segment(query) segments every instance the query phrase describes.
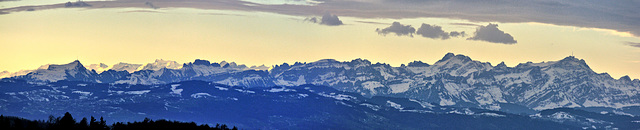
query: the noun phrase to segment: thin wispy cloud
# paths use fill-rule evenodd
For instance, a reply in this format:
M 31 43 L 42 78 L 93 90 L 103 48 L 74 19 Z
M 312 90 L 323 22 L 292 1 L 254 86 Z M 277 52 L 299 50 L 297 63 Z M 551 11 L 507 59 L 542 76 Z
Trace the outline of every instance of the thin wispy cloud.
M 235 14 L 221 13 L 200 13 L 198 14 L 205 15 L 214 15 L 229 16 L 246 16 L 244 15 L 239 14 Z
M 451 25 L 467 26 L 473 26 L 474 27 L 481 26 L 481 25 L 470 23 L 448 23 Z
M 640 48 L 640 43 L 636 42 L 625 42 L 624 44 L 632 47 L 636 47 Z
M 358 20 L 354 22 L 364 23 L 371 24 L 385 25 L 388 25 L 388 23 L 377 22 L 367 21 L 360 21 Z
M 123 11 L 119 13 L 165 13 L 163 12 L 151 10 L 131 10 L 129 11 Z

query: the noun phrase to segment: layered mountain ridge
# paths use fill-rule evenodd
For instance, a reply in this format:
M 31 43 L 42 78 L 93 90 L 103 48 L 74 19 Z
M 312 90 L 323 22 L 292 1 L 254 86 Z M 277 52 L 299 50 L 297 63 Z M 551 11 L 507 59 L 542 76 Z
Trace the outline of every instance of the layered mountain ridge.
M 420 61 L 414 61 L 405 66 L 395 67 L 382 63 L 373 64 L 367 60 L 360 59 L 344 62 L 328 59 L 307 63 L 296 62 L 292 65 L 286 63 L 273 66 L 270 70 L 254 69 L 241 65 L 226 62 L 214 63 L 204 60 L 197 60 L 191 63 L 185 63 L 179 68 L 142 69 L 134 72 L 110 69 L 101 73 L 87 69 L 77 61 L 64 65 L 51 65 L 45 70 L 37 70 L 26 75 L 10 78 L 38 82 L 53 82 L 61 80 L 119 84 L 164 84 L 192 80 L 199 80 L 234 86 L 259 87 L 284 86 L 297 86 L 305 84 L 328 86 L 341 91 L 354 92 L 366 97 L 379 96 L 385 96 L 411 98 L 446 106 L 454 105 L 476 107 L 494 110 L 501 110 L 506 108 L 503 104 L 513 104 L 536 110 L 540 110 L 564 107 L 602 107 L 619 108 L 629 106 L 640 106 L 640 80 L 636 79 L 632 80 L 627 76 L 619 79 L 615 79 L 605 73 L 595 73 L 583 60 L 570 56 L 558 61 L 535 63 L 530 62 L 518 64 L 514 67 L 509 67 L 502 63 L 494 66 L 489 63 L 476 61 L 467 56 L 448 53 L 442 59 L 431 65 Z

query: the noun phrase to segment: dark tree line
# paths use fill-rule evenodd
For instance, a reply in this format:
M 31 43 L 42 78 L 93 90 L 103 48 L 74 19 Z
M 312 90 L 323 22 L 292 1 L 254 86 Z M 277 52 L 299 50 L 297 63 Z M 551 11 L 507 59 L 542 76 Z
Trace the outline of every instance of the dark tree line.
M 114 123 L 110 126 L 106 125 L 106 122 L 101 116 L 99 121 L 92 116 L 89 121 L 86 117 L 77 122 L 68 111 L 61 117 L 49 116 L 49 120 L 32 120 L 16 117 L 0 115 L 0 130 L 26 129 L 35 130 L 127 130 L 138 129 L 136 130 L 145 129 L 178 129 L 201 130 L 237 130 L 237 127 L 230 128 L 224 124 L 218 124 L 214 127 L 209 126 L 208 124 L 198 125 L 194 122 L 189 122 L 171 121 L 163 119 L 157 120 L 156 121 L 146 118 L 141 122 L 126 122 L 128 123 L 118 122 Z

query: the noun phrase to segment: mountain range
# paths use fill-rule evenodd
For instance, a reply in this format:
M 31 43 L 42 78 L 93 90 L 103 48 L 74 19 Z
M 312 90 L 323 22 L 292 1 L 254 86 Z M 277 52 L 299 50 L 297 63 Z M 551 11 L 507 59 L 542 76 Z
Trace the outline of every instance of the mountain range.
M 600 110 L 586 110 L 570 108 L 549 109 L 526 114 L 514 114 L 505 112 L 467 107 L 444 106 L 415 99 L 380 96 L 365 97 L 357 93 L 339 91 L 330 87 L 307 84 L 298 86 L 251 87 L 231 86 L 203 81 L 184 81 L 166 84 L 142 85 L 95 83 L 79 81 L 61 81 L 43 84 L 34 84 L 24 80 L 2 79 L 0 83 L 0 113 L 6 116 L 15 116 L 41 120 L 50 115 L 69 112 L 82 117 L 86 116 L 103 117 L 109 121 L 127 122 L 145 119 L 169 119 L 181 121 L 192 121 L 201 124 L 210 124 L 221 123 L 237 126 L 243 129 L 581 129 L 640 129 L 640 117 L 623 112 L 630 109 L 625 108 L 612 111 Z
M 360 59 L 344 62 L 328 59 L 307 63 L 297 62 L 291 65 L 286 63 L 270 67 L 249 67 L 226 62 L 216 63 L 198 59 L 193 62 L 179 65 L 175 62 L 160 60 L 145 65 L 120 63 L 109 67 L 105 65 L 90 65 L 89 69 L 76 60 L 68 64 L 58 65 L 48 65 L 46 69 L 41 68 L 27 74 L 8 78 L 15 80 L 23 80 L 34 83 L 49 83 L 59 81 L 78 81 L 94 83 L 99 83 L 139 85 L 158 85 L 184 81 L 197 80 L 232 86 L 257 87 L 290 86 L 297 86 L 308 84 L 330 87 L 340 91 L 356 93 L 365 97 L 382 96 L 414 99 L 437 104 L 443 106 L 457 106 L 515 112 L 527 112 L 566 107 L 574 108 L 595 107 L 612 108 L 616 109 L 633 106 L 640 106 L 640 80 L 636 79 L 632 80 L 627 76 L 616 79 L 605 73 L 595 73 L 583 60 L 570 56 L 558 61 L 535 63 L 530 62 L 518 64 L 514 67 L 509 67 L 502 63 L 494 66 L 489 63 L 473 60 L 467 56 L 448 53 L 440 60 L 432 64 L 415 61 L 399 67 L 395 67 L 382 63 L 373 64 L 368 60 Z

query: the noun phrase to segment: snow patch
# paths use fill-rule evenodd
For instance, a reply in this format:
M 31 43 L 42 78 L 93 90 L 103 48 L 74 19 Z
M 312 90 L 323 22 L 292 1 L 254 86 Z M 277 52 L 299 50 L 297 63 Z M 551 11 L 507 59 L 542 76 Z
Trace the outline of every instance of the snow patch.
M 476 114 L 479 115 L 485 116 L 500 117 L 506 117 L 506 115 L 503 115 L 495 113 L 479 113 L 481 114 Z
M 360 105 L 368 107 L 373 110 L 376 111 L 378 111 L 380 108 L 380 106 L 375 105 L 367 103 L 364 103 L 360 104 Z
M 424 102 L 413 99 L 408 99 L 411 101 L 415 102 L 419 104 L 424 108 L 432 108 L 436 106 L 434 105 L 433 105 L 427 102 Z
M 401 105 L 391 101 L 387 100 L 387 104 L 385 104 L 396 109 L 400 110 L 404 109 L 403 108 Z
M 453 105 L 457 104 L 450 99 L 445 99 L 441 98 L 440 103 L 439 102 L 440 106 L 447 106 Z
M 362 88 L 368 89 L 371 93 L 372 94 L 376 94 L 375 88 L 382 87 L 383 87 L 385 86 L 380 83 L 381 82 L 375 81 L 369 81 L 365 82 L 361 84 L 364 87 Z
M 77 91 L 72 91 L 72 93 L 76 93 L 80 94 L 84 96 L 89 96 L 93 94 L 91 92 Z
M 340 103 L 341 104 L 349 107 L 353 107 L 353 106 L 345 103 L 341 101 L 335 101 L 336 103 Z
M 600 114 L 608 114 L 610 112 L 605 111 L 601 111 Z
M 244 93 L 251 94 L 256 92 L 254 91 L 248 90 L 236 89 L 234 90 Z
M 182 93 L 183 89 L 177 89 L 178 86 L 180 86 L 180 84 L 175 84 L 171 85 L 171 90 L 172 90 L 171 94 L 174 94 L 181 95 L 181 91 Z
M 617 115 L 624 115 L 634 117 L 634 115 L 632 114 L 626 113 L 621 111 L 613 110 L 612 112 Z
M 474 113 L 474 112 L 467 108 L 463 109 L 463 111 L 457 110 L 456 110 L 448 112 L 446 113 L 451 113 L 463 115 L 473 115 Z
M 217 86 L 214 87 L 222 91 L 225 91 L 229 89 L 227 88 Z
M 152 90 L 140 90 L 138 91 L 128 91 L 123 93 L 128 94 L 132 94 L 139 95 L 147 93 L 151 91 Z
M 564 112 L 558 112 L 556 113 L 555 113 L 549 116 L 552 118 L 557 119 L 572 119 L 576 118 L 568 113 Z
M 410 86 L 410 83 L 399 83 L 401 84 L 396 84 L 390 85 L 388 86 L 392 89 L 392 93 L 400 93 L 404 92 L 408 90 Z
M 322 93 L 317 93 L 321 96 L 333 98 L 339 100 L 349 100 L 356 99 L 355 97 L 348 95 L 338 94 L 332 93 L 328 94 Z
M 279 92 L 288 92 L 292 91 L 295 92 L 295 90 L 293 89 L 288 89 L 283 87 L 281 88 L 272 88 L 268 90 L 264 90 L 268 92 L 274 92 L 272 93 Z
M 207 93 L 197 93 L 189 95 L 193 98 L 202 98 L 211 97 L 211 95 Z

